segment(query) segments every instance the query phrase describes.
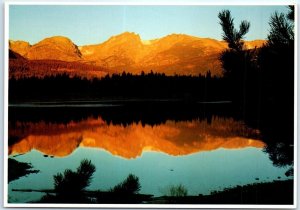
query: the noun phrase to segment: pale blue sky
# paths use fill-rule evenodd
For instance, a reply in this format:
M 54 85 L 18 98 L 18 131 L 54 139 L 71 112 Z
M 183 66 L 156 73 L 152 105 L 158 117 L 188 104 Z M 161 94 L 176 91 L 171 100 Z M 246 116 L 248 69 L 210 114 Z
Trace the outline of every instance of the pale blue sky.
M 250 30 L 246 37 L 247 40 L 261 39 L 266 39 L 268 33 L 269 27 L 268 23 L 271 15 L 276 11 L 286 13 L 288 10 L 286 6 L 141 6 L 100 6 L 96 6 L 46 5 L 10 5 L 9 10 L 9 38 L 13 40 L 24 40 L 34 44 L 47 37 L 58 35 L 67 36 L 77 45 L 81 45 L 101 43 L 110 37 L 121 33 L 127 31 L 138 33 L 143 40 L 159 38 L 174 33 L 180 33 L 203 37 L 208 37 L 221 40 L 222 33 L 218 18 L 218 12 L 224 9 L 229 9 L 235 19 L 235 23 L 237 27 L 241 20 L 248 20 L 251 24 Z

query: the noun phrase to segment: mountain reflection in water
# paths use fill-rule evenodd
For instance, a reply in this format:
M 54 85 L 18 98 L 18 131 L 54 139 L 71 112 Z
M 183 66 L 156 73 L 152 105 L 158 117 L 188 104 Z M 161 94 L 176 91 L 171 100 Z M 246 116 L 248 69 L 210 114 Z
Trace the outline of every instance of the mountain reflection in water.
M 145 151 L 151 151 L 162 152 L 173 156 L 186 155 L 203 151 L 209 151 L 221 148 L 234 149 L 249 147 L 263 148 L 265 144 L 259 140 L 259 131 L 246 127 L 242 121 L 237 121 L 232 118 L 213 117 L 211 121 L 195 119 L 188 121 L 180 121 L 168 120 L 164 123 L 152 126 L 148 125 L 144 125 L 140 122 L 127 125 L 107 123 L 100 116 L 97 118 L 88 118 L 77 122 L 71 121 L 68 123 L 34 122 L 15 122 L 12 126 L 10 123 L 9 136 L 19 139 L 14 144 L 10 144 L 9 149 L 9 155 L 25 153 L 35 149 L 47 155 L 61 157 L 69 155 L 79 147 L 88 147 L 104 149 L 114 155 L 123 157 L 127 159 L 139 157 Z

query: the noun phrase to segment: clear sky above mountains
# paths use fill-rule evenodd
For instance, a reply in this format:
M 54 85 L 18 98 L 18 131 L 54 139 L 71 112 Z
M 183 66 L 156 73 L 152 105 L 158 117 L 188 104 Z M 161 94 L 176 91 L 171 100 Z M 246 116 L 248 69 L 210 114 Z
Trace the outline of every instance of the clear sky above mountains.
M 16 40 L 24 40 L 34 44 L 47 37 L 58 35 L 69 37 L 76 45 L 83 45 L 100 43 L 106 40 L 110 37 L 126 31 L 134 32 L 140 35 L 142 40 L 146 40 L 158 38 L 174 33 L 181 33 L 195 36 L 212 38 L 220 40 L 222 32 L 218 18 L 218 12 L 225 9 L 229 9 L 235 19 L 236 27 L 243 20 L 248 20 L 251 24 L 250 30 L 246 37 L 247 40 L 261 39 L 266 39 L 268 33 L 270 16 L 276 11 L 286 13 L 288 10 L 286 6 L 141 6 L 132 6 L 128 5 L 124 6 L 99 6 L 51 5 L 10 5 L 9 12 L 9 39 Z

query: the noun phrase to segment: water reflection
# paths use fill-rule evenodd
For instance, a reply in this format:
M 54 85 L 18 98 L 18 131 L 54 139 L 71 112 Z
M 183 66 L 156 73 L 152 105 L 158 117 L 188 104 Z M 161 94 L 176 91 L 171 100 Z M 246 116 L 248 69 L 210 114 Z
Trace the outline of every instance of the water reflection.
M 227 108 L 217 110 L 217 105 L 203 106 L 190 106 L 186 105 L 170 106 L 170 104 L 160 105 L 136 106 L 109 107 L 98 109 L 91 108 L 69 109 L 58 108 L 50 109 L 25 109 L 17 108 L 9 109 L 9 157 L 18 161 L 33 164 L 31 165 L 41 173 L 32 174 L 9 183 L 9 196 L 12 202 L 28 202 L 41 199 L 42 193 L 26 193 L 19 191 L 12 191 L 12 189 L 28 189 L 28 185 L 33 189 L 53 189 L 53 175 L 69 169 L 74 170 L 79 164 L 82 159 L 89 159 L 95 164 L 96 170 L 88 190 L 100 190 L 106 192 L 123 181 L 130 174 L 134 174 L 140 178 L 141 194 L 164 195 L 163 191 L 170 186 L 184 186 L 188 191 L 189 195 L 208 194 L 215 190 L 221 190 L 227 187 L 252 183 L 269 182 L 280 178 L 284 179 L 287 168 L 278 168 L 274 166 L 264 151 L 266 145 L 259 130 L 250 128 L 241 120 L 226 115 L 231 115 Z
M 34 149 L 38 150 L 47 155 L 61 157 L 69 155 L 78 147 L 88 147 L 104 149 L 114 155 L 120 156 L 124 158 L 136 158 L 146 151 L 151 151 L 162 152 L 171 155 L 186 155 L 203 151 L 208 151 L 215 150 L 219 148 L 234 149 L 249 147 L 254 147 L 261 148 L 265 146 L 263 142 L 257 139 L 259 135 L 259 131 L 248 128 L 240 121 L 236 121 L 231 118 L 225 118 L 213 117 L 211 121 L 197 119 L 189 121 L 178 121 L 168 120 L 162 124 L 152 126 L 148 125 L 144 125 L 140 122 L 131 124 L 126 126 L 120 124 L 114 125 L 105 121 L 101 117 L 95 118 L 90 118 L 77 122 L 70 122 L 66 124 L 58 123 L 46 123 L 42 121 L 37 123 L 27 122 L 16 122 L 13 129 L 9 130 L 9 135 L 20 138 L 18 142 L 9 146 L 9 155 L 26 153 Z
M 39 171 L 40 170 L 35 170 L 30 163 L 28 163 L 20 162 L 14 159 L 10 158 L 8 160 L 8 182 L 11 182 L 29 174 L 34 173 L 38 173 Z
M 227 187 L 252 183 L 269 182 L 276 180 L 280 177 L 285 180 L 285 169 L 274 167 L 266 154 L 259 149 L 252 147 L 232 150 L 224 149 L 215 150 L 208 152 L 201 152 L 189 155 L 181 156 L 171 156 L 163 153 L 151 152 L 144 152 L 141 157 L 134 159 L 125 159 L 114 156 L 104 150 L 85 148 L 78 148 L 75 152 L 68 156 L 63 158 L 45 158 L 42 153 L 35 150 L 15 158 L 19 161 L 26 162 L 31 161 L 33 166 L 39 169 L 40 173 L 30 175 L 27 177 L 14 181 L 9 184 L 9 195 L 14 202 L 31 202 L 34 200 L 38 200 L 44 195 L 40 193 L 38 194 L 12 191 L 14 189 L 53 189 L 53 175 L 68 169 L 75 170 L 78 166 L 83 158 L 89 159 L 94 163 L 96 168 L 91 185 L 88 190 L 96 190 L 107 191 L 121 182 L 131 173 L 140 178 L 141 189 L 140 194 L 151 194 L 155 196 L 159 196 L 164 195 L 164 189 L 170 186 L 177 186 L 181 184 L 187 188 L 189 195 L 208 194 L 216 190 L 222 190 Z

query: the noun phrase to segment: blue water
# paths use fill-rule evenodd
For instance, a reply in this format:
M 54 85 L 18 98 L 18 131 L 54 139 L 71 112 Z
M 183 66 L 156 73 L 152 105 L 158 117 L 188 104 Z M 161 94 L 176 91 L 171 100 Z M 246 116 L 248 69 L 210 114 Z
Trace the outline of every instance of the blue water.
M 9 198 L 10 202 L 27 202 L 38 199 L 43 195 L 42 193 L 22 192 L 11 192 L 12 189 L 53 189 L 53 175 L 59 172 L 63 172 L 67 168 L 75 170 L 78 166 L 81 160 L 85 158 L 90 159 L 96 168 L 92 183 L 89 189 L 96 190 L 107 190 L 119 183 L 123 180 L 131 173 L 139 177 L 141 188 L 140 193 L 151 194 L 158 196 L 166 194 L 170 186 L 181 184 L 187 189 L 189 195 L 208 194 L 215 190 L 221 190 L 227 187 L 232 187 L 238 185 L 243 185 L 258 182 L 262 182 L 275 180 L 279 177 L 282 179 L 286 178 L 284 174 L 287 169 L 274 167 L 269 159 L 267 154 L 260 149 L 251 147 L 240 149 L 219 149 L 207 152 L 201 152 L 189 155 L 181 156 L 173 156 L 157 152 L 144 152 L 141 157 L 133 159 L 127 159 L 113 155 L 106 151 L 101 149 L 80 147 L 70 155 L 62 158 L 56 158 L 44 157 L 43 154 L 35 150 L 13 158 L 22 162 L 31 162 L 34 168 L 39 169 L 41 173 L 32 174 L 14 181 L 9 184 Z

